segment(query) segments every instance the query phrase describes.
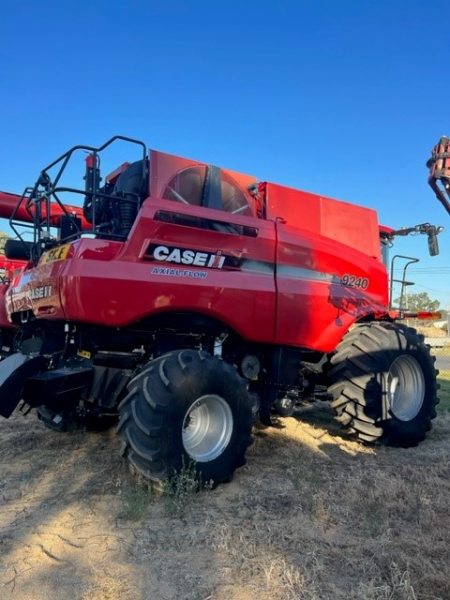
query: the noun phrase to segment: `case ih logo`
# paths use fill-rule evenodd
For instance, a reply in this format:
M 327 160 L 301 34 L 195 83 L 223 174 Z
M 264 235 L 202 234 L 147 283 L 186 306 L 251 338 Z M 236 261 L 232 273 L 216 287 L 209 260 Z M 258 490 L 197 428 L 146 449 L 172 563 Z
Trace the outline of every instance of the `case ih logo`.
M 219 249 L 215 254 L 193 250 L 152 244 L 148 248 L 147 255 L 157 261 L 182 265 L 187 265 L 217 269 L 221 269 L 225 264 L 226 258 Z
M 37 300 L 49 297 L 52 295 L 52 287 L 53 286 L 50 285 L 46 286 L 41 286 L 33 288 L 29 291 L 29 295 L 32 300 Z

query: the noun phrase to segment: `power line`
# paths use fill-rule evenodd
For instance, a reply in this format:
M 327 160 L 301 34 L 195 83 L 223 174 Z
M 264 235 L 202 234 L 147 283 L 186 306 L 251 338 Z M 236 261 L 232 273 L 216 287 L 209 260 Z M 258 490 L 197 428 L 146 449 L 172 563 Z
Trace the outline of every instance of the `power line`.
M 410 268 L 409 270 L 408 268 L 408 273 L 427 274 L 446 274 L 450 273 L 450 268 L 419 268 L 413 269 L 415 268 Z M 399 272 L 404 270 L 401 268 L 396 268 L 395 267 L 394 272 Z

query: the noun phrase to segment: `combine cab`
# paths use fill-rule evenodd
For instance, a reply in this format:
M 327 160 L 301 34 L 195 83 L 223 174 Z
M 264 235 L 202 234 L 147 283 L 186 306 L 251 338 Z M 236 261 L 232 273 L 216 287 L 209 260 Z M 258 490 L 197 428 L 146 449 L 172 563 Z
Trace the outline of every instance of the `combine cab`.
M 254 421 L 277 425 L 279 416 L 291 415 L 300 404 L 315 397 L 329 400 L 345 432 L 364 442 L 378 442 L 404 447 L 417 445 L 430 428 L 438 399 L 434 359 L 416 331 L 396 321 L 406 315 L 390 308 L 388 271 L 379 250 L 401 233 L 379 227 L 376 211 L 268 182 L 211 165 L 155 151 L 148 152 L 144 143 L 117 136 L 99 148 L 76 146 L 42 171 L 35 185 L 18 200 L 11 224 L 25 214 L 31 217 L 30 239 L 21 245 L 27 266 L 13 277 L 5 297 L 9 321 L 21 332 L 14 353 L 0 363 L 0 414 L 8 418 L 19 402 L 35 410 L 48 427 L 60 430 L 83 424 L 94 426 L 116 419 L 124 457 L 146 478 L 160 482 L 191 460 L 204 480 L 225 481 L 244 463 Z M 138 155 L 103 177 L 100 171 L 101 155 L 118 141 L 127 142 Z M 68 163 L 87 150 L 84 187 L 74 188 L 63 183 Z M 83 204 L 81 209 L 67 209 L 66 197 L 72 195 L 71 207 Z M 426 230 L 427 235 L 435 241 L 437 230 Z

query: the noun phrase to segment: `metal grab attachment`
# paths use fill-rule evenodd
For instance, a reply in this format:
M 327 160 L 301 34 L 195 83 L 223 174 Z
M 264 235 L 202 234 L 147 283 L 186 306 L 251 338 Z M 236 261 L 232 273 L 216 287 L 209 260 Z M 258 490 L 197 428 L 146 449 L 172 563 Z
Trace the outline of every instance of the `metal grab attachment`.
M 428 182 L 435 193 L 437 198 L 442 204 L 449 215 L 450 213 L 450 138 L 443 136 L 437 145 L 432 149 L 431 158 L 427 161 L 426 165 L 429 170 Z

